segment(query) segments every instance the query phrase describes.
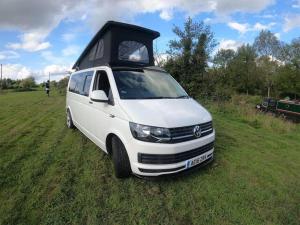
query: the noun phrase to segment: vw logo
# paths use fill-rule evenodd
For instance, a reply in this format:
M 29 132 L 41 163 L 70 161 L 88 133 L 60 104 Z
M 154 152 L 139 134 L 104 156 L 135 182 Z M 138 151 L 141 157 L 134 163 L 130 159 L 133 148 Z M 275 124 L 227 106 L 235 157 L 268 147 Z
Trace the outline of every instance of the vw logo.
M 199 125 L 196 125 L 193 129 L 194 136 L 198 138 L 201 136 L 201 129 Z

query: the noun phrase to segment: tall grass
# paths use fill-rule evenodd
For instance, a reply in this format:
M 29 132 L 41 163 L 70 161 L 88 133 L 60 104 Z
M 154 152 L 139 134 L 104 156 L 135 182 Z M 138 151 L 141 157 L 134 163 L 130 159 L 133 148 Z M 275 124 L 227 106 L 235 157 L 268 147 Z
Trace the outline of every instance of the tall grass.
M 258 96 L 234 95 L 229 101 L 211 102 L 207 102 L 207 104 L 212 111 L 218 113 L 224 114 L 224 116 L 231 116 L 235 118 L 232 118 L 241 122 L 245 123 L 254 128 L 259 129 L 261 128 L 269 130 L 271 132 L 280 133 L 284 133 L 288 132 L 295 131 L 297 128 L 296 124 L 288 120 L 277 116 L 271 113 L 266 113 L 259 111 L 255 108 L 256 104 L 261 103 L 262 98 Z

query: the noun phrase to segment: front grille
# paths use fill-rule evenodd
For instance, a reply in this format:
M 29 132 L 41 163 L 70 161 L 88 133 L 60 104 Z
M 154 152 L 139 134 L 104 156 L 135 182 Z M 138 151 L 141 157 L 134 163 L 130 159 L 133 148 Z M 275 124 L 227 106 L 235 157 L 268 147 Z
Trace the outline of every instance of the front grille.
M 195 149 L 180 153 L 174 154 L 150 154 L 138 153 L 138 161 L 139 163 L 150 164 L 169 164 L 181 162 L 192 158 L 202 154 L 212 149 L 213 149 L 214 143 L 215 142 L 212 142 L 208 144 Z
M 197 124 L 200 126 L 201 130 L 201 135 L 200 137 L 196 137 L 194 134 L 193 129 L 194 129 L 196 125 L 183 127 L 173 128 L 171 128 L 169 129 L 171 134 L 171 139 L 170 143 L 177 143 L 187 141 L 206 136 L 212 133 L 213 132 L 213 128 L 212 121 L 204 123 L 200 124 Z

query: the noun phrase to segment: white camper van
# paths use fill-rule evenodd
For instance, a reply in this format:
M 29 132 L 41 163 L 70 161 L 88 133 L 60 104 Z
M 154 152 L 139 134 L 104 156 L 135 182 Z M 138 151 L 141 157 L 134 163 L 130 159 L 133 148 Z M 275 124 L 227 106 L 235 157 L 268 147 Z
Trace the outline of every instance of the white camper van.
M 71 75 L 68 87 L 66 100 L 67 126 L 71 128 L 77 128 L 92 141 L 104 151 L 112 156 L 116 177 L 126 177 L 133 173 L 140 176 L 158 176 L 180 172 L 196 166 L 205 165 L 213 160 L 215 134 L 212 123 L 212 118 L 209 112 L 187 94 L 181 86 L 163 69 L 153 66 L 152 40 L 160 33 L 132 25 L 110 21 L 100 30 L 74 65 L 77 70 Z M 124 34 L 124 38 L 120 37 L 119 33 Z

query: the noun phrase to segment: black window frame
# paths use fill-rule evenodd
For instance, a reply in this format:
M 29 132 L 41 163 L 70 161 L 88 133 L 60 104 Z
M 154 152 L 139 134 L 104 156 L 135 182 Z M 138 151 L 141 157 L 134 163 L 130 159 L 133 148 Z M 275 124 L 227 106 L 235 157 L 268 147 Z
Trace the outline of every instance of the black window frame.
M 92 91 L 96 90 L 100 90 L 104 91 L 108 98 L 108 104 L 112 105 L 113 107 L 114 105 L 114 103 L 112 89 L 111 83 L 109 79 L 107 71 L 102 69 L 102 70 L 100 69 L 95 72 L 95 78 L 94 78 Z M 107 94 L 104 89 L 100 89 L 99 87 L 99 83 L 101 75 L 101 73 L 104 73 L 107 79 L 109 85 L 109 89 Z

